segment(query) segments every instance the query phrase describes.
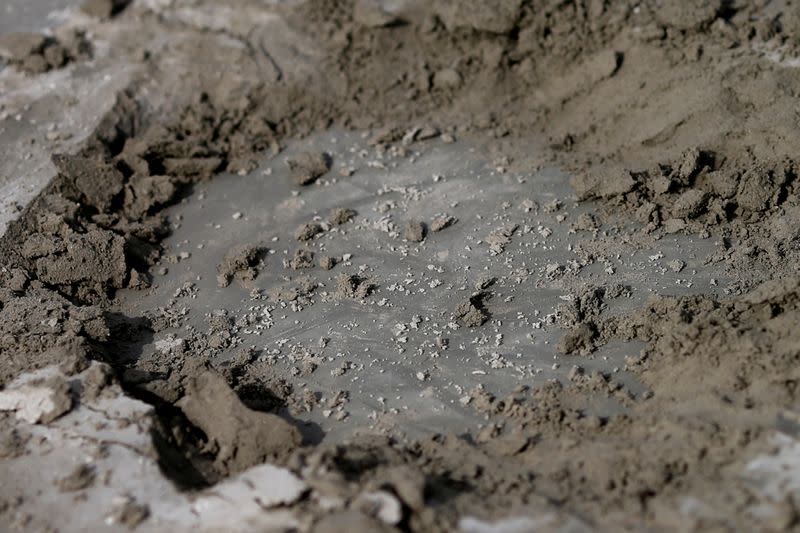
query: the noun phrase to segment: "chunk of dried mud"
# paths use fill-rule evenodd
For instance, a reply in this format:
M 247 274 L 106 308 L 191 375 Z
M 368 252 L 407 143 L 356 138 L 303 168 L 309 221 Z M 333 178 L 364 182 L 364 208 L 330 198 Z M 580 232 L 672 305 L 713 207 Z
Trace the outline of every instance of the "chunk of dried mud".
M 70 184 L 74 189 L 74 200 L 88 204 L 102 211 L 108 210 L 112 205 L 114 198 L 122 191 L 124 183 L 124 175 L 113 166 L 104 162 L 98 158 L 92 158 L 73 155 L 56 154 L 51 158 L 59 173 L 66 183 Z
M 65 237 L 55 235 L 33 234 L 23 244 L 21 252 L 24 257 L 32 261 L 34 270 L 38 279 L 47 283 L 58 286 L 70 293 L 75 292 L 73 285 L 82 285 L 85 291 L 91 291 L 97 294 L 105 294 L 107 288 L 121 288 L 125 286 L 128 269 L 125 254 L 125 240 L 112 232 L 94 229 L 85 233 L 78 233 L 68 230 Z M 88 294 L 79 294 L 83 299 L 87 299 Z
M 294 236 L 297 240 L 302 242 L 311 240 L 316 236 L 324 232 L 322 225 L 316 222 L 309 222 L 302 225 L 295 231 Z
M 560 353 L 568 355 L 580 354 L 585 355 L 589 353 L 595 349 L 594 341 L 598 336 L 598 332 L 596 326 L 591 322 L 583 322 L 569 332 L 565 333 L 557 345 L 557 349 Z
M 311 184 L 330 170 L 332 162 L 331 156 L 327 153 L 311 152 L 305 152 L 286 160 L 290 173 L 292 179 L 295 184 L 303 186 Z
M 683 192 L 675 201 L 672 207 L 671 212 L 674 217 L 682 219 L 689 218 L 695 218 L 701 215 L 707 206 L 708 196 L 705 192 L 691 188 Z
M 564 349 L 559 349 L 563 353 L 569 353 L 577 349 L 591 348 L 597 333 L 594 323 L 598 320 L 602 313 L 607 307 L 607 301 L 622 297 L 630 296 L 631 292 L 629 287 L 621 284 L 612 284 L 605 286 L 587 286 L 576 292 L 571 301 L 559 305 L 557 309 L 560 320 L 562 326 L 571 329 L 577 328 L 583 324 L 588 324 L 591 331 L 576 331 L 573 340 L 568 339 L 569 335 L 562 339 Z
M 330 270 L 334 268 L 339 261 L 339 258 L 334 257 L 330 256 L 324 256 L 320 258 L 319 264 L 322 269 L 326 270 Z
M 317 280 L 308 276 L 301 276 L 289 282 L 272 288 L 269 292 L 269 296 L 272 301 L 281 302 L 288 302 L 311 297 L 319 284 Z
M 76 467 L 71 473 L 64 477 L 57 480 L 57 485 L 60 491 L 65 492 L 73 492 L 85 489 L 89 487 L 94 483 L 96 476 L 95 469 L 90 465 L 84 463 Z
M 92 402 L 103 396 L 103 394 L 109 392 L 108 388 L 114 381 L 114 373 L 111 367 L 104 363 L 94 362 L 84 375 L 82 384 L 81 399 L 84 402 Z
M 668 234 L 686 231 L 705 233 L 710 226 L 725 226 L 762 218 L 764 213 L 775 207 L 781 207 L 789 203 L 787 194 L 794 186 L 796 173 L 793 163 L 781 160 L 763 161 L 740 156 L 728 158 L 718 153 L 691 147 L 673 161 L 663 162 L 650 169 L 632 172 L 619 167 L 608 167 L 592 174 L 578 174 L 572 181 L 578 195 L 582 199 L 602 199 L 625 209 L 639 221 L 647 225 L 644 230 L 651 232 L 659 229 Z
M 11 268 L 13 269 L 3 270 L 0 272 L 0 276 L 2 276 L 2 287 L 18 295 L 22 295 L 29 284 L 29 277 L 26 271 L 20 268 Z
M 220 287 L 227 287 L 235 279 L 242 283 L 254 280 L 258 274 L 257 268 L 266 251 L 265 247 L 255 244 L 244 244 L 232 247 L 225 255 L 222 261 L 217 267 L 217 282 Z
M 776 177 L 775 173 L 769 169 L 758 166 L 754 166 L 744 172 L 740 178 L 736 198 L 739 207 L 754 212 L 766 211 L 772 204 L 773 200 L 784 180 Z
M 329 223 L 333 225 L 342 225 L 351 221 L 357 216 L 357 212 L 355 210 L 347 208 L 335 208 L 330 214 L 328 218 Z
M 276 415 L 254 411 L 244 405 L 220 375 L 211 371 L 206 371 L 187 380 L 185 396 L 176 403 L 191 422 L 200 428 L 217 448 L 216 462 L 228 472 L 238 472 L 272 458 L 283 457 L 300 445 L 301 437 L 297 429 Z
M 351 298 L 360 300 L 368 296 L 376 288 L 376 284 L 371 279 L 352 274 L 340 274 L 336 279 L 336 286 L 335 295 L 340 299 Z
M 430 224 L 430 228 L 432 232 L 438 232 L 450 227 L 456 223 L 457 219 L 453 216 L 445 214 L 435 217 Z
M 703 166 L 706 154 L 704 153 L 696 147 L 692 147 L 683 153 L 677 169 L 677 178 L 685 185 L 689 185 L 699 172 Z
M 423 222 L 416 220 L 411 220 L 406 223 L 403 232 L 403 239 L 409 242 L 422 242 L 425 238 L 427 231 L 427 227 Z
M 497 282 L 497 277 L 489 275 L 481 275 L 476 281 L 474 285 L 477 291 L 481 291 L 493 285 Z
M 673 272 L 678 273 L 682 271 L 685 267 L 686 265 L 685 261 L 677 259 L 675 260 L 668 262 L 668 266 Z
M 293 270 L 313 268 L 315 255 L 312 251 L 304 249 L 298 249 L 295 253 L 291 260 L 290 260 L 284 264 Z
M 584 231 L 591 232 L 599 229 L 600 225 L 599 221 L 595 215 L 590 213 L 582 213 L 577 217 L 576 221 L 570 225 L 570 229 L 575 232 L 580 231 Z
M 178 189 L 172 179 L 167 176 L 148 176 L 144 177 L 135 177 L 125 188 L 124 209 L 127 215 L 134 219 L 139 219 L 170 202 L 174 197 Z
M 478 327 L 482 325 L 492 317 L 484 305 L 484 301 L 490 297 L 489 293 L 484 292 L 480 292 L 465 299 L 457 304 L 453 312 L 453 317 L 466 327 Z
M 91 306 L 79 307 L 55 299 L 46 306 L 41 306 L 43 292 L 31 296 L 13 299 L 0 310 L 0 349 L 4 354 L 4 359 L 0 365 L 0 386 L 22 371 L 42 368 L 52 365 L 63 365 L 65 374 L 71 375 L 81 371 L 88 366 L 89 339 L 98 342 L 107 340 L 109 331 L 105 318 L 100 310 Z
M 511 238 L 518 229 L 518 224 L 508 224 L 492 232 L 486 237 L 485 241 L 489 246 L 491 252 L 495 254 L 502 253 L 507 245 L 511 243 Z
M 141 272 L 133 267 L 130 272 L 130 276 L 129 280 L 128 287 L 129 288 L 137 290 L 143 290 L 151 287 L 152 279 L 149 273 L 145 272 Z
M 441 134 L 438 128 L 428 125 L 423 125 L 421 126 L 416 126 L 407 132 L 403 139 L 404 143 L 409 143 L 417 141 L 429 140 Z
M 621 195 L 633 190 L 636 183 L 627 170 L 617 167 L 605 167 L 588 172 L 584 172 L 573 175 L 570 179 L 570 184 L 575 192 L 579 200 L 601 199 L 605 199 Z

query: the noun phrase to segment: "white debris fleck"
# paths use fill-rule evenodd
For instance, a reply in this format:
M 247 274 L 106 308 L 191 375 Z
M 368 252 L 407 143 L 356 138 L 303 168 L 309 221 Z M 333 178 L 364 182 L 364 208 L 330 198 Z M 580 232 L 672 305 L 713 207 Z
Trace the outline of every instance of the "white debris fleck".
M 32 424 L 51 421 L 70 410 L 72 406 L 72 401 L 67 383 L 62 376 L 54 376 L 39 383 L 35 381 L 28 382 L 24 381 L 18 381 L 11 384 L 4 390 L 0 391 L 0 411 L 16 411 L 16 418 Z

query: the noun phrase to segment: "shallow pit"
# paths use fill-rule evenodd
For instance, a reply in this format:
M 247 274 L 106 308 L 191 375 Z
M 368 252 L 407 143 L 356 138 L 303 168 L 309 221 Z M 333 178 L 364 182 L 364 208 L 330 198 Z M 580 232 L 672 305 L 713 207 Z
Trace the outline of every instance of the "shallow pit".
M 471 393 L 481 386 L 499 396 L 552 379 L 567 379 L 573 367 L 612 374 L 635 394 L 643 389 L 624 369 L 626 356 L 636 356 L 640 344 L 615 342 L 586 357 L 557 354 L 556 346 L 563 333 L 555 323 L 559 306 L 569 302 L 578 287 L 622 285 L 627 291 L 608 302 L 607 312 L 622 313 L 639 308 L 651 292 L 674 295 L 721 291 L 725 278 L 720 268 L 703 264 L 715 246 L 711 239 L 677 236 L 662 239 L 654 250 L 621 244 L 602 261 L 586 261 L 579 249 L 596 238 L 592 232 L 573 230 L 579 216 L 597 207 L 573 201 L 566 176 L 555 167 L 519 174 L 492 163 L 476 144 L 435 139 L 388 152 L 370 145 L 366 134 L 333 130 L 291 143 L 285 151 L 246 175 L 222 175 L 196 189 L 179 204 L 167 210 L 175 231 L 166 241 L 165 259 L 151 270 L 154 286 L 146 292 L 122 291 L 118 311 L 138 317 L 160 307 L 180 323 L 141 339 L 130 353 L 131 364 L 160 350 L 168 352 L 194 331 L 209 332 L 209 319 L 224 310 L 232 322 L 225 345 L 213 350 L 212 364 L 224 365 L 249 346 L 254 358 L 242 370 L 247 373 L 270 367 L 291 384 L 296 397 L 306 390 L 313 392 L 319 404 L 309 412 L 292 408 L 292 415 L 308 424 L 307 439 L 340 441 L 367 427 L 390 427 L 410 437 L 442 432 L 463 432 L 483 423 L 483 415 L 471 406 Z M 219 287 L 217 266 L 232 246 L 258 243 L 266 248 L 255 279 Z M 332 170 L 308 187 L 294 186 L 286 161 L 305 151 L 332 155 Z M 486 294 L 484 305 L 491 318 L 480 327 L 466 327 L 452 315 L 458 303 L 478 292 Z M 374 289 L 364 299 L 337 295 L 337 276 L 353 274 L 374 283 Z M 292 288 L 305 277 L 318 285 L 310 294 L 293 301 L 276 301 L 271 295 L 277 287 Z M 408 221 L 422 221 L 428 229 L 422 242 L 408 242 L 402 237 Z M 354 220 L 338 226 L 325 221 L 337 207 L 355 210 Z M 296 270 L 289 266 L 297 250 L 314 252 L 313 266 Z M 320 224 L 323 230 L 307 242 L 296 239 L 297 228 L 308 222 Z M 623 408 L 616 402 L 603 399 L 588 409 L 605 415 Z M 441 231 L 431 231 L 431 221 L 446 213 L 457 221 Z M 499 229 L 516 227 L 507 245 L 495 239 Z M 330 271 L 319 265 L 322 256 L 341 259 Z M 348 402 L 329 404 L 339 390 L 349 392 Z

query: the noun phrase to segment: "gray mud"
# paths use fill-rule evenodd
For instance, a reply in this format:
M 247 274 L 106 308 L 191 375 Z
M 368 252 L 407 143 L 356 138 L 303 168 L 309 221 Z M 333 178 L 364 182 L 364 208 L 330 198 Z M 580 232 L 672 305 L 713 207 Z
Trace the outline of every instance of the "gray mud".
M 585 373 L 606 372 L 636 395 L 644 389 L 625 369 L 625 358 L 638 355 L 640 343 L 611 343 L 586 360 L 556 353 L 562 335 L 559 309 L 570 302 L 578 286 L 625 286 L 625 294 L 607 301 L 607 314 L 624 314 L 641 306 L 652 292 L 674 295 L 721 293 L 725 278 L 720 266 L 703 264 L 716 247 L 713 240 L 678 235 L 660 240 L 656 249 L 641 250 L 632 244 L 619 246 L 605 261 L 586 260 L 578 250 L 593 239 L 593 233 L 572 228 L 596 207 L 591 203 L 575 203 L 565 175 L 556 168 L 521 173 L 505 171 L 469 142 L 428 141 L 412 145 L 405 154 L 385 153 L 367 144 L 363 135 L 336 130 L 291 143 L 284 152 L 245 175 L 223 175 L 199 186 L 179 204 L 166 210 L 174 231 L 165 243 L 165 259 L 151 269 L 153 288 L 147 291 L 121 291 L 119 310 L 130 315 L 151 315 L 160 308 L 182 316 L 179 327 L 164 328 L 141 345 L 139 357 L 148 359 L 161 347 L 208 329 L 208 317 L 224 311 L 234 324 L 227 347 L 212 351 L 212 364 L 222 367 L 244 349 L 254 349 L 253 359 L 287 379 L 296 392 L 311 391 L 319 400 L 309 414 L 300 402 L 291 414 L 324 430 L 326 441 L 343 441 L 365 427 L 389 427 L 413 438 L 434 432 L 463 432 L 486 421 L 471 405 L 473 392 L 482 387 L 504 397 L 520 386 L 533 387 L 555 378 L 566 382 L 576 363 Z M 217 267 L 229 251 L 242 245 L 266 248 L 262 260 L 245 279 L 220 288 Z M 333 153 L 334 169 L 311 187 L 296 186 L 286 161 L 307 150 Z M 479 327 L 466 327 L 453 316 L 458 301 L 485 290 L 485 307 L 491 318 Z M 431 222 L 446 213 L 458 222 L 428 235 L 422 243 L 402 239 L 407 220 Z M 337 276 L 353 274 L 371 279 L 376 287 L 366 298 L 343 298 L 336 294 Z M 292 288 L 298 279 L 316 286 L 306 296 L 274 299 L 275 287 Z M 490 236 L 507 225 L 519 225 L 501 251 L 492 245 Z M 356 211 L 353 219 L 340 225 L 328 223 L 330 213 L 340 208 Z M 297 240 L 297 227 L 311 223 L 327 229 L 310 239 Z M 592 410 L 604 417 L 624 409 L 617 401 L 601 402 Z M 292 259 L 300 249 L 315 254 L 304 268 L 293 269 Z M 349 393 L 349 403 L 328 405 L 340 390 Z M 318 264 L 319 257 L 336 258 L 337 264 L 329 271 Z

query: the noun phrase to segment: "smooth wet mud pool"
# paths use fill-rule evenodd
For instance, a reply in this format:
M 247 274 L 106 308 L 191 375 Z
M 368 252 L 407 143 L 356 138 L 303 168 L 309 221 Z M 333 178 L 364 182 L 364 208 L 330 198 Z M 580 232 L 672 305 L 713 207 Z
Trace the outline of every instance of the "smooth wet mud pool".
M 122 291 L 118 310 L 132 316 L 147 316 L 163 326 L 157 333 L 130 340 L 128 352 L 131 368 L 148 369 L 148 361 L 178 351 L 190 358 L 208 356 L 215 367 L 231 366 L 250 377 L 285 376 L 294 398 L 289 415 L 307 423 L 304 433 L 310 441 L 346 439 L 365 427 L 390 428 L 411 437 L 440 432 L 461 432 L 484 422 L 484 416 L 471 405 L 481 388 L 503 395 L 553 379 L 568 380 L 577 372 L 610 374 L 634 395 L 645 390 L 625 369 L 626 358 L 635 358 L 642 346 L 639 342 L 611 342 L 587 358 L 561 354 L 555 350 L 564 333 L 555 322 L 560 308 L 573 299 L 571 288 L 613 285 L 618 293 L 607 299 L 607 313 L 625 313 L 640 307 L 652 291 L 676 295 L 718 291 L 725 279 L 719 266 L 703 264 L 715 247 L 711 239 L 677 236 L 660 239 L 656 251 L 622 245 L 603 261 L 588 259 L 581 249 L 604 229 L 584 227 L 593 205 L 575 203 L 563 172 L 551 167 L 524 174 L 505 171 L 470 143 L 433 140 L 386 152 L 369 144 L 367 136 L 337 130 L 292 143 L 286 151 L 247 174 L 222 176 L 201 185 L 167 213 L 173 226 L 162 261 L 151 269 L 152 288 L 147 291 Z M 228 251 L 241 244 L 264 248 L 252 267 L 257 277 L 220 286 L 218 267 Z M 301 153 L 330 153 L 333 168 L 312 187 L 295 186 L 286 162 Z M 468 327 L 453 314 L 458 303 L 480 294 L 489 321 L 477 327 Z M 355 276 L 373 286 L 365 297 L 343 295 L 336 289 L 341 276 Z M 623 410 L 618 401 L 602 398 L 586 410 L 603 416 Z M 186 341 L 198 332 L 209 332 L 212 342 L 194 354 Z M 407 225 L 422 222 L 424 240 L 415 243 L 404 238 Z M 353 219 L 338 225 L 328 219 L 338 209 L 353 210 Z M 315 227 L 309 240 L 301 228 L 308 223 Z

